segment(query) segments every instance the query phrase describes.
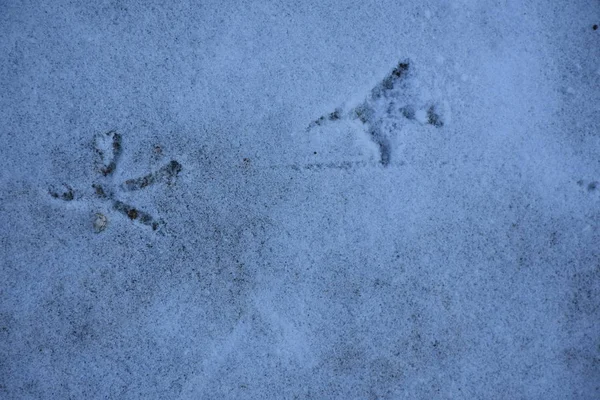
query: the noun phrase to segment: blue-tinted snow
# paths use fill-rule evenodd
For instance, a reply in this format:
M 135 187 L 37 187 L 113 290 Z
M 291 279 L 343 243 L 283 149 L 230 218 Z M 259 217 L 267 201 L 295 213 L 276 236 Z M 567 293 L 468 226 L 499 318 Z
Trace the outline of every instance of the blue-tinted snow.
M 596 1 L 429 1 L 281 2 L 276 1 L 147 3 L 137 2 L 3 2 L 0 6 L 0 352 L 0 399 L 109 398 L 113 399 L 322 398 L 358 399 L 505 398 L 600 398 L 600 32 L 591 28 L 600 21 L 600 7 Z M 408 72 L 380 97 L 376 95 L 401 61 L 410 63 Z M 122 136 L 119 156 L 110 140 L 96 147 L 94 138 L 112 132 Z M 98 213 L 107 217 L 107 228 L 96 234 L 93 223 Z M 381 163 L 383 147 L 392 154 L 387 165 Z M 360 119 L 364 104 L 374 117 Z M 443 124 L 429 116 L 431 106 Z

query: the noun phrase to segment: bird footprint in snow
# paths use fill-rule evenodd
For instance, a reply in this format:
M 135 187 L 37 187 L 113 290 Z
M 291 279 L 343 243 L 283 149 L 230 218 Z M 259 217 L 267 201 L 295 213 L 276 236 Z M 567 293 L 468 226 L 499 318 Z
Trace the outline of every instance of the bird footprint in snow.
M 99 176 L 92 185 L 95 197 L 104 201 L 111 205 L 111 209 L 136 222 L 149 227 L 153 230 L 158 230 L 165 222 L 136 207 L 118 199 L 117 192 L 127 192 L 140 190 L 161 182 L 172 186 L 182 168 L 180 163 L 173 160 L 155 172 L 136 178 L 126 180 L 122 185 L 115 185 L 113 175 L 117 167 L 122 151 L 122 136 L 113 130 L 105 133 L 99 134 L 94 137 L 94 147 L 96 155 L 96 167 Z M 52 188 L 48 191 L 51 197 L 64 201 L 73 201 L 76 197 L 76 192 L 70 185 L 64 184 L 57 188 Z M 94 227 L 97 233 L 104 230 L 107 224 L 107 217 L 101 213 L 96 212 L 94 222 Z
M 343 120 L 358 120 L 366 129 L 371 139 L 378 147 L 380 157 L 379 162 L 384 166 L 388 166 L 392 160 L 392 148 L 391 139 L 394 133 L 399 127 L 402 121 L 414 121 L 426 125 L 430 125 L 436 128 L 442 128 L 446 122 L 439 104 L 433 103 L 417 106 L 408 94 L 408 86 L 411 81 L 411 61 L 402 61 L 377 85 L 373 88 L 363 102 L 349 110 L 339 108 L 328 114 L 322 116 L 309 124 L 307 130 L 309 131 L 317 127 Z

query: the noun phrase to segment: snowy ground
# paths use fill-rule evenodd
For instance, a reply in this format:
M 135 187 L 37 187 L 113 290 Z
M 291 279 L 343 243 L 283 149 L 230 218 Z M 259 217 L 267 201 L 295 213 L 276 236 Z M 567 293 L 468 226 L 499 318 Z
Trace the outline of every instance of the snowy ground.
M 600 4 L 597 0 L 549 1 L 258 1 L 236 2 L 92 2 L 0 2 L 0 398 L 5 399 L 542 399 L 600 399 L 600 44 Z

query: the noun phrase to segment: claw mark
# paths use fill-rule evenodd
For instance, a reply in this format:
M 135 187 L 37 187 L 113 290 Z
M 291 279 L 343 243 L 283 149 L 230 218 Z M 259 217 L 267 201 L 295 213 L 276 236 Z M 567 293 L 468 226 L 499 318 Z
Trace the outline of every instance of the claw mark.
M 409 105 L 406 106 L 401 108 L 400 111 L 405 118 L 409 120 L 414 120 L 415 118 L 415 110 L 413 106 Z
M 308 125 L 307 131 L 332 121 L 336 121 L 341 119 L 358 120 L 364 125 L 372 141 L 378 146 L 380 155 L 380 164 L 387 167 L 392 161 L 393 147 L 390 138 L 391 134 L 396 130 L 402 119 L 428 124 L 438 128 L 443 126 L 444 122 L 435 105 L 430 105 L 425 109 L 417 110 L 413 104 L 407 104 L 405 95 L 402 89 L 406 88 L 406 79 L 410 76 L 411 66 L 409 61 L 402 61 L 377 85 L 372 89 L 366 99 L 360 104 L 345 113 L 339 108 L 332 113 L 322 116 Z
M 94 183 L 92 186 L 94 188 L 96 196 L 100 198 L 104 198 L 108 197 L 108 196 L 103 186 L 99 184 Z
M 174 181 L 182 168 L 181 164 L 174 160 L 171 161 L 171 162 L 157 171 L 139 178 L 131 179 L 128 180 L 121 186 L 124 191 L 134 191 L 143 189 L 162 180 L 166 181 L 170 186 Z
M 107 176 L 112 174 L 116 168 L 117 163 L 121 153 L 122 148 L 121 141 L 122 139 L 120 135 L 114 131 L 110 131 L 106 133 L 96 135 L 94 139 L 96 152 L 99 157 L 98 163 L 99 165 L 99 169 L 103 176 Z
M 376 100 L 383 96 L 387 95 L 395 86 L 397 82 L 401 81 L 406 75 L 409 69 L 409 62 L 400 62 L 396 68 L 387 76 L 383 80 L 383 81 L 372 90 L 371 95 L 372 99 Z
M 342 110 L 340 109 L 336 109 L 335 111 L 326 116 L 322 116 L 318 119 L 310 123 L 308 129 L 312 129 L 314 127 L 323 125 L 326 121 L 335 121 L 341 119 L 342 115 Z
M 62 200 L 67 201 L 72 201 L 74 198 L 74 193 L 72 187 L 66 184 L 63 184 L 63 190 L 61 190 L 49 189 L 49 193 L 53 198 Z
M 129 205 L 118 200 L 113 200 L 113 208 L 117 211 L 123 214 L 133 221 L 136 220 L 145 225 L 150 226 L 153 230 L 157 230 L 162 223 L 161 221 L 155 221 L 153 217 L 149 214 L 145 212 L 135 208 Z
M 156 231 L 165 223 L 161 220 L 157 220 L 148 213 L 115 198 L 114 191 L 114 185 L 104 180 L 102 184 L 96 182 L 92 184 L 95 196 L 100 199 L 110 201 L 114 210 L 126 216 L 131 220 L 150 227 Z M 98 157 L 97 164 L 99 173 L 104 177 L 111 176 L 116 169 L 122 148 L 120 135 L 114 131 L 94 136 L 95 151 Z M 148 186 L 162 181 L 172 186 L 183 166 L 177 161 L 173 160 L 155 172 L 138 178 L 128 180 L 118 188 L 127 191 L 133 191 L 142 189 Z M 54 198 L 69 201 L 74 200 L 74 191 L 69 185 L 63 184 L 64 190 L 49 189 L 49 194 Z M 98 233 L 104 230 L 108 219 L 102 214 L 96 213 L 94 224 L 95 231 Z M 100 221 L 98 216 L 102 217 Z
M 428 123 L 438 128 L 443 126 L 444 124 L 436 110 L 435 106 L 431 105 L 427 111 L 427 119 Z
M 371 130 L 370 132 L 372 140 L 377 144 L 380 152 L 380 162 L 383 166 L 387 166 L 391 163 L 392 147 L 390 141 L 386 136 L 382 135 L 379 130 Z

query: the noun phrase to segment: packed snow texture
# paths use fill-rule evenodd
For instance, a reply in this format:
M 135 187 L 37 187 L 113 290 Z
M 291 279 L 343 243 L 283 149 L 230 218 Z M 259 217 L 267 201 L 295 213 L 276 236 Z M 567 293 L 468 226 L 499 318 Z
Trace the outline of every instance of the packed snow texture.
M 74 2 L 0 2 L 0 399 L 587 399 L 600 398 L 600 30 L 600 4 L 597 0 L 549 1 L 338 1 Z

